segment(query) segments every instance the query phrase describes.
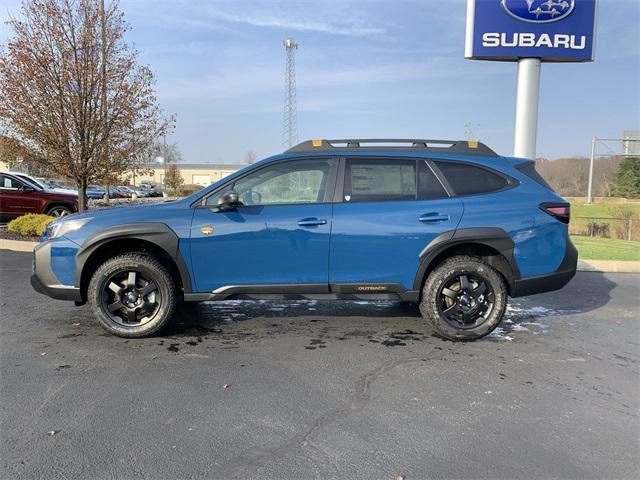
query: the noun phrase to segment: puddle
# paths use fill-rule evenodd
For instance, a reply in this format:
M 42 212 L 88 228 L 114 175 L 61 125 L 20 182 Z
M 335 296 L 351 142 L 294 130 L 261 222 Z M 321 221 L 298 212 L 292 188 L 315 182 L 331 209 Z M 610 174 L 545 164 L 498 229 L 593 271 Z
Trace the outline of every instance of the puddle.
M 551 327 L 540 320 L 548 317 L 559 316 L 577 312 L 573 310 L 563 310 L 553 309 L 542 306 L 530 306 L 521 301 L 512 301 L 507 306 L 504 318 L 500 326 L 493 331 L 487 338 L 502 341 L 513 341 L 519 333 L 523 333 L 535 335 L 543 335 L 549 332 Z
M 330 350 L 346 342 L 355 347 L 388 348 L 404 348 L 418 345 L 422 342 L 433 342 L 416 306 L 388 301 L 327 301 L 305 300 L 287 302 L 262 300 L 228 300 L 187 305 L 177 312 L 176 320 L 160 338 L 140 339 L 135 345 L 127 343 L 128 348 L 141 348 L 158 353 L 159 349 L 182 356 L 211 354 L 210 349 L 237 349 L 271 339 L 285 342 L 293 348 L 316 353 Z M 486 341 L 511 342 L 549 333 L 551 328 L 545 318 L 569 313 L 537 305 L 528 306 L 526 301 L 516 301 L 509 304 L 502 324 L 487 337 Z

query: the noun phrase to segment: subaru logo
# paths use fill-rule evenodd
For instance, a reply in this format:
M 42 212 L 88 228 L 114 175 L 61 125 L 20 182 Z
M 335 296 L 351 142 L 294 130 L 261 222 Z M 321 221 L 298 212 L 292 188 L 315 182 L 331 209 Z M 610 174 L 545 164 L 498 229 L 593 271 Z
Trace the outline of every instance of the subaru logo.
M 575 4 L 575 0 L 500 0 L 502 8 L 512 17 L 525 22 L 534 23 L 546 23 L 558 21 L 566 17 L 573 11 Z

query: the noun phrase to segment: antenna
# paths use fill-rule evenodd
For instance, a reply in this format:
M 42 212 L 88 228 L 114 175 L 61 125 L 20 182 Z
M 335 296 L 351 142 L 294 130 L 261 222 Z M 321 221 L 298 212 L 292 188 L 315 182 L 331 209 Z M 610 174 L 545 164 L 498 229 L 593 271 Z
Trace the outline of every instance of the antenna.
M 297 117 L 296 79 L 295 70 L 295 51 L 298 47 L 298 43 L 293 39 L 288 38 L 283 41 L 286 55 L 285 72 L 284 116 L 283 117 L 283 137 L 282 142 L 284 146 L 291 147 L 296 143 L 298 134 Z

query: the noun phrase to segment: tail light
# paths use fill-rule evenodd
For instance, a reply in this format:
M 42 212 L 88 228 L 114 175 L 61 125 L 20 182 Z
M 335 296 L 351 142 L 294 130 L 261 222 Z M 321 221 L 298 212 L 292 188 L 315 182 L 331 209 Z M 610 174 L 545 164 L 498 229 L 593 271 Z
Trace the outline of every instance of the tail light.
M 570 220 L 570 204 L 562 202 L 544 202 L 539 205 L 540 209 L 546 213 L 552 216 L 563 223 L 568 224 Z

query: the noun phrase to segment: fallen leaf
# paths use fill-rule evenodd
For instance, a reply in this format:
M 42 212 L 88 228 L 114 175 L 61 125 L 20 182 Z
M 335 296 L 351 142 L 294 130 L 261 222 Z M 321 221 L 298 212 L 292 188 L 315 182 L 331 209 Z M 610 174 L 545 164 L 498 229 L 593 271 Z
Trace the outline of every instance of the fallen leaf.
M 40 355 L 43 356 L 47 355 L 47 352 L 41 352 Z
M 75 326 L 79 326 L 82 324 L 79 322 L 73 322 L 72 325 Z
M 401 475 L 397 475 L 395 478 L 395 480 L 404 480 L 405 477 Z
M 47 434 L 49 436 L 53 436 L 59 433 L 61 431 L 59 430 L 50 430 L 52 431 L 48 431 Z
M 232 385 L 228 384 L 224 384 L 223 387 L 223 389 L 227 389 Z
M 334 366 L 330 363 L 325 363 L 324 366 L 324 368 L 330 368 Z

